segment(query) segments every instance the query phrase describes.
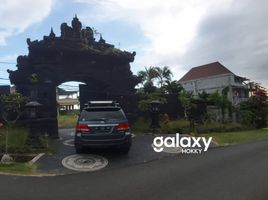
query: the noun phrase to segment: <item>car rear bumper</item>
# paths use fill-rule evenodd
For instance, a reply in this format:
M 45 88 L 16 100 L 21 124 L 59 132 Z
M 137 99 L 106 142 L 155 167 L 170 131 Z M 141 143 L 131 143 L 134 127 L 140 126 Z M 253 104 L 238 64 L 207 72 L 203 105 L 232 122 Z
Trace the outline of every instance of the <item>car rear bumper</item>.
M 87 136 L 86 138 L 84 137 L 80 137 L 76 136 L 75 139 L 75 146 L 80 148 L 83 147 L 98 147 L 102 148 L 103 147 L 122 146 L 130 146 L 132 142 L 131 134 L 129 135 L 125 135 L 119 138 L 110 138 L 112 137 L 106 138 L 102 136 L 98 137 L 99 136 L 91 136 L 93 137 Z

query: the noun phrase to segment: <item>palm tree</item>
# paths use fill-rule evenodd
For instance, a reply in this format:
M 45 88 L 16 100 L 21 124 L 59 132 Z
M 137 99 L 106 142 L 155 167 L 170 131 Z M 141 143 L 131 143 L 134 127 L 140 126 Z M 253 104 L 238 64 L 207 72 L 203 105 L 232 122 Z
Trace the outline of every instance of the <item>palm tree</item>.
M 160 85 L 161 88 L 163 86 L 166 81 L 170 81 L 172 76 L 174 75 L 172 73 L 168 66 L 163 66 L 165 67 L 160 68 L 162 67 L 155 67 L 155 71 L 156 70 L 158 75 L 157 77 L 159 81 L 158 80 L 158 84 Z
M 168 80 L 164 83 L 166 83 L 163 87 L 163 91 L 167 94 L 174 94 L 178 95 L 183 89 L 183 88 L 179 82 L 177 81 L 170 81 Z
M 148 69 L 146 66 L 144 71 L 139 71 L 138 73 L 138 77 L 141 79 L 143 86 L 147 84 L 147 85 L 151 85 L 154 86 L 153 80 L 154 81 L 157 77 L 158 79 L 158 73 L 155 67 L 151 66 Z

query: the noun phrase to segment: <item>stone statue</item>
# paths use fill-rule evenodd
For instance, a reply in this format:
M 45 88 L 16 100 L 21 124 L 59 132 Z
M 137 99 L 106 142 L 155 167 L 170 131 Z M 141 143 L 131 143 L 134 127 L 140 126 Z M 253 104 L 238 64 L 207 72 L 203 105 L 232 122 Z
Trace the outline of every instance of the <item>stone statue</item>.
M 53 32 L 53 28 L 51 28 L 51 31 L 49 35 L 50 38 L 55 38 L 55 33 Z
M 61 30 L 61 36 L 63 39 L 72 37 L 72 28 L 67 25 L 67 23 L 62 23 L 60 28 Z
M 73 35 L 74 38 L 81 38 L 81 31 L 82 25 L 80 21 L 79 20 L 76 15 L 75 16 L 72 21 L 72 25 Z
M 28 56 L 21 56 L 21 55 L 17 57 L 17 65 L 21 67 L 24 67 L 28 65 Z
M 75 33 L 76 32 L 80 32 L 82 27 L 82 25 L 78 18 L 77 19 L 77 15 L 76 14 L 72 21 L 72 27 Z
M 103 44 L 107 43 L 106 42 L 103 38 L 101 33 L 100 36 L 99 43 Z
M 82 29 L 81 34 L 82 38 L 86 43 L 90 43 L 90 44 L 94 42 L 95 39 L 94 38 L 93 30 L 89 27 L 84 28 L 86 29 Z

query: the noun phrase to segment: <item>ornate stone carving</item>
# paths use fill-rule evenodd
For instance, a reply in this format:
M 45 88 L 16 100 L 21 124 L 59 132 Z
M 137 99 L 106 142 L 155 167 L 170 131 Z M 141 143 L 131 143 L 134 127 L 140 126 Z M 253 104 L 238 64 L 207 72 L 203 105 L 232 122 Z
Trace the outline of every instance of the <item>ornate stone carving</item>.
M 67 25 L 67 23 L 62 23 L 60 29 L 61 27 L 61 37 L 62 39 L 71 38 L 72 36 L 72 28 Z
M 53 32 L 53 28 L 51 28 L 51 31 L 49 35 L 50 38 L 55 38 L 55 33 Z
M 76 14 L 72 21 L 72 26 L 74 33 L 80 33 L 82 26 L 82 25 L 78 18 L 77 19 L 77 15 Z
M 90 27 L 86 27 L 86 28 L 81 30 L 81 35 L 84 42 L 88 44 L 92 44 L 93 43 L 95 39 L 94 40 L 94 35 L 93 31 Z

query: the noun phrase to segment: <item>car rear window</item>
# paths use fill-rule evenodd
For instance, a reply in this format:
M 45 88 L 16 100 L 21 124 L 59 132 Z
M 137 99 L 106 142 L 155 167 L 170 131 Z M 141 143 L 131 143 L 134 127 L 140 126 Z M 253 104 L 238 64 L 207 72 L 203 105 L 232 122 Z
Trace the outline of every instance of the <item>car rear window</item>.
M 80 117 L 80 121 L 87 121 L 104 120 L 126 120 L 125 114 L 123 112 L 120 108 L 90 108 L 82 111 Z

